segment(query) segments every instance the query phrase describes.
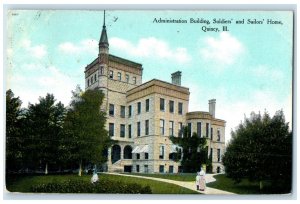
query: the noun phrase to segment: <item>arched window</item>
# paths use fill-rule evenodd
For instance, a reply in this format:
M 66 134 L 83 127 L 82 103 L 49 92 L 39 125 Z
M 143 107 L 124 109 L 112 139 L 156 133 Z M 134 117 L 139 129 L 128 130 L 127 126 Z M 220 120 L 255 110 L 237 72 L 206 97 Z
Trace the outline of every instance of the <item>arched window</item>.
M 121 147 L 119 145 L 115 145 L 112 147 L 111 158 L 112 163 L 114 163 L 119 160 L 121 159 Z
M 123 156 L 124 154 L 124 159 L 132 159 L 132 147 L 128 145 L 127 146 L 126 145 L 124 149 L 124 153 Z

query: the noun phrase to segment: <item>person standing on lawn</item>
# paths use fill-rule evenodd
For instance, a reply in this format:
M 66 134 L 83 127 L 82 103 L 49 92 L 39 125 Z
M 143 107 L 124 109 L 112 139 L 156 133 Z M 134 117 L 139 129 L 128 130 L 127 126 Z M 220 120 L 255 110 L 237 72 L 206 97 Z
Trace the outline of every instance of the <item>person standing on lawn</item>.
M 200 180 L 199 185 L 200 191 L 204 191 L 206 187 L 205 173 L 203 169 L 202 168 L 199 174 L 200 176 Z
M 196 181 L 196 186 L 197 190 L 199 190 L 200 180 L 200 174 L 201 173 L 197 172 Z

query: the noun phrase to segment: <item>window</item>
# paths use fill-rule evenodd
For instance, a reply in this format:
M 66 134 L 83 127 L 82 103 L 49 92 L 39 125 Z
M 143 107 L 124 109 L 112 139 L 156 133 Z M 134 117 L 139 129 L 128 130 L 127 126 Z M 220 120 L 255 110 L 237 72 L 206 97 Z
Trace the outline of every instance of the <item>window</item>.
M 169 101 L 169 111 L 170 113 L 174 113 L 174 101 Z
M 221 140 L 221 136 L 220 129 L 218 129 L 217 132 L 217 141 L 220 141 Z
M 125 106 L 121 106 L 120 112 L 120 116 L 123 118 L 125 118 Z
M 149 135 L 149 120 L 146 120 L 145 123 L 145 135 Z
M 174 173 L 174 169 L 173 165 L 170 165 L 169 168 L 169 173 Z
M 212 161 L 213 157 L 213 148 L 210 148 L 210 158 Z
M 140 154 L 138 153 L 137 152 L 136 157 L 137 160 L 140 159 Z
M 128 137 L 131 138 L 132 136 L 132 132 L 131 125 L 128 125 Z
M 97 77 L 95 73 L 94 77 L 95 79 L 95 83 L 97 81 Z
M 192 123 L 188 123 L 188 135 L 191 136 L 192 136 Z
M 149 154 L 147 153 L 145 153 L 145 159 L 148 159 L 149 158 Z
M 212 141 L 213 139 L 213 128 L 211 128 L 211 130 L 210 135 Z
M 88 78 L 87 83 L 88 85 L 87 86 L 91 85 L 90 84 L 90 82 Z
M 149 172 L 148 167 L 148 165 L 144 165 L 144 173 L 148 173 Z
M 162 145 L 161 144 L 160 149 L 159 159 L 164 159 L 164 146 Z
M 146 112 L 149 112 L 149 99 L 146 99 L 146 107 L 145 105 L 146 108 Z
M 114 105 L 113 104 L 109 104 L 109 115 L 114 116 Z
M 209 123 L 206 123 L 206 137 L 209 137 Z
M 178 105 L 178 114 L 182 115 L 183 111 L 183 103 L 179 102 Z
M 141 171 L 139 169 L 139 165 L 136 165 L 136 172 L 137 172 Z
M 178 125 L 178 137 L 182 137 L 183 135 L 182 129 L 183 127 L 182 122 L 179 122 Z
M 111 69 L 109 72 L 109 78 L 112 79 L 113 79 L 113 71 Z
M 125 137 L 125 126 L 126 125 L 122 124 L 120 126 L 120 137 Z
M 165 99 L 161 98 L 160 99 L 160 110 L 163 111 L 165 110 Z
M 163 135 L 164 135 L 164 120 L 160 119 L 160 134 Z
M 219 163 L 221 160 L 221 150 L 219 149 L 217 149 L 217 157 Z
M 140 130 L 140 122 L 137 122 L 137 136 L 140 136 L 141 131 Z
M 132 108 L 131 104 L 128 108 L 128 117 L 131 117 L 132 113 Z
M 102 66 L 100 66 L 100 75 L 103 75 L 104 73 L 104 67 Z
M 121 81 L 121 73 L 119 72 L 118 71 L 117 76 L 119 81 Z
M 201 135 L 201 122 L 197 122 L 197 135 L 200 139 Z
M 169 121 L 169 136 L 174 136 L 174 121 Z
M 159 171 L 160 173 L 164 173 L 164 165 L 159 165 Z
M 91 78 L 91 84 L 93 84 L 93 75 Z
M 114 123 L 109 123 L 109 136 L 112 136 L 110 137 L 114 136 Z
M 141 102 L 138 102 L 137 105 L 137 114 L 140 114 L 141 112 Z
M 125 75 L 126 79 L 126 82 L 129 83 L 129 75 L 127 74 Z
M 133 77 L 133 84 L 136 84 L 136 77 Z

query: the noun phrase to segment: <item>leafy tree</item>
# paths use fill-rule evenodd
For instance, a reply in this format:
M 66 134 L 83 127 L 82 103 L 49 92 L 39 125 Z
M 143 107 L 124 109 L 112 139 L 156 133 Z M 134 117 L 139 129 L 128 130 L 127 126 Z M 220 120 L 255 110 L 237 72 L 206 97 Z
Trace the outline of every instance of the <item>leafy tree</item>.
M 292 162 L 292 134 L 289 130 L 288 123 L 285 122 L 283 111 L 277 111 L 272 119 L 266 111 L 264 115 L 252 113 L 250 118 L 245 118 L 244 122 L 239 125 L 236 131 L 231 131 L 232 138 L 226 149 L 226 151 L 223 157 L 223 161 L 227 176 L 239 183 L 243 178 L 247 178 L 252 181 L 260 181 L 260 188 L 263 189 L 263 181 L 271 181 L 273 185 L 280 183 L 282 187 L 285 187 L 288 192 L 291 188 Z
M 79 175 L 81 175 L 83 165 L 92 164 L 96 165 L 101 164 L 107 160 L 103 153 L 110 145 L 112 141 L 111 141 L 105 128 L 105 124 L 106 120 L 105 113 L 100 110 L 104 95 L 100 90 L 88 90 L 84 92 L 83 93 L 79 86 L 73 93 L 73 97 L 65 120 L 64 129 L 64 136 L 62 144 L 60 149 L 64 151 L 63 158 L 70 163 L 74 163 L 75 162 L 79 164 Z
M 58 158 L 58 150 L 60 138 L 62 131 L 65 114 L 65 107 L 61 102 L 55 103 L 56 100 L 52 94 L 47 94 L 46 97 L 39 97 L 39 103 L 34 104 L 30 104 L 26 115 L 28 128 L 26 133 L 27 137 L 26 149 L 27 159 L 32 168 L 43 167 L 45 168 L 45 174 L 49 173 L 48 172 L 48 166 L 50 165 L 55 169 L 59 163 Z
M 177 160 L 178 161 L 181 157 L 181 165 L 183 169 L 183 172 L 195 172 L 200 171 L 200 169 L 203 164 L 208 165 L 210 165 L 208 157 L 208 155 L 206 143 L 206 138 L 202 138 L 198 137 L 196 133 L 193 133 L 191 137 L 190 131 L 188 127 L 184 127 L 182 132 L 183 136 L 184 137 L 177 137 L 171 136 L 170 138 L 173 143 L 178 145 L 182 148 L 182 152 L 178 151 L 174 156 L 175 160 Z
M 23 112 L 21 108 L 22 101 L 18 97 L 14 97 L 14 93 L 9 89 L 6 93 L 6 171 L 7 173 L 13 171 L 19 170 L 22 166 L 24 154 L 23 156 L 23 148 L 22 148 L 24 141 L 22 133 L 22 122 Z

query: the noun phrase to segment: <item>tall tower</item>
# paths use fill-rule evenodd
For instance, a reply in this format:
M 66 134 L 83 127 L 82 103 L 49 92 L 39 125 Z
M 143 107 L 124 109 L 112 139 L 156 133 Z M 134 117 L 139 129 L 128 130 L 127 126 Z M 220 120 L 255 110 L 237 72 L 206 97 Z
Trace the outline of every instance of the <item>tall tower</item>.
M 101 108 L 103 110 L 107 110 L 108 104 L 107 105 L 108 92 L 107 87 L 108 89 L 108 72 L 109 52 L 109 46 L 107 34 L 106 30 L 105 19 L 105 12 L 104 10 L 104 14 L 103 25 L 101 35 L 99 43 L 99 52 L 98 56 L 99 64 L 99 89 L 102 90 L 105 96 Z

